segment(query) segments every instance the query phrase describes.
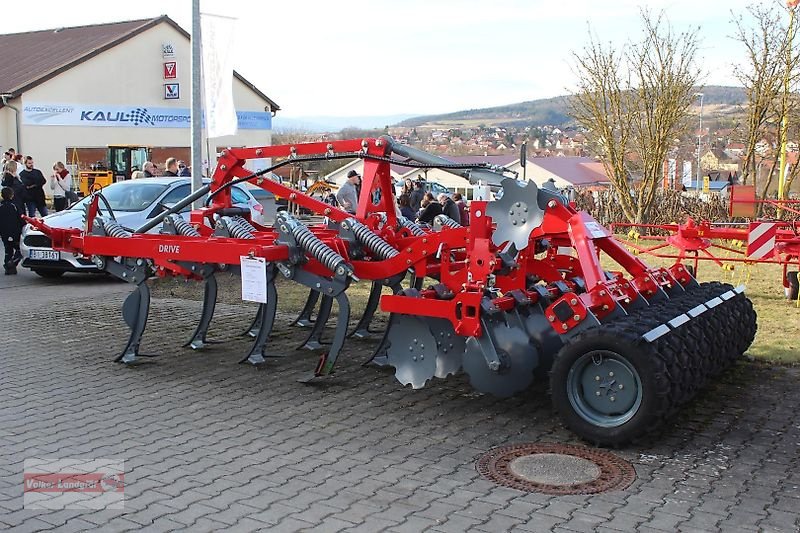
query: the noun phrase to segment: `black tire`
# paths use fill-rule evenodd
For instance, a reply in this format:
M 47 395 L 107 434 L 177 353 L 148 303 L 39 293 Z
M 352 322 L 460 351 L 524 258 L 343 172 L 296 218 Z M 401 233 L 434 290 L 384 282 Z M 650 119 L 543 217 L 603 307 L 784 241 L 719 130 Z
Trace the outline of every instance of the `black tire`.
M 39 276 L 46 279 L 55 279 L 59 278 L 65 274 L 65 271 L 61 270 L 52 270 L 32 269 L 33 272 Z
M 798 271 L 787 271 L 786 276 L 789 288 L 788 287 L 787 298 L 789 300 L 797 300 L 800 289 L 800 281 L 798 278 Z
M 561 349 L 553 365 L 550 377 L 552 401 L 564 424 L 581 438 L 599 446 L 617 446 L 622 445 L 656 428 L 670 410 L 670 381 L 664 361 L 650 344 L 641 342 L 633 327 L 622 324 L 610 324 L 589 329 L 579 334 Z M 621 384 L 627 384 L 627 389 L 612 394 Z M 611 368 L 618 374 L 612 375 Z

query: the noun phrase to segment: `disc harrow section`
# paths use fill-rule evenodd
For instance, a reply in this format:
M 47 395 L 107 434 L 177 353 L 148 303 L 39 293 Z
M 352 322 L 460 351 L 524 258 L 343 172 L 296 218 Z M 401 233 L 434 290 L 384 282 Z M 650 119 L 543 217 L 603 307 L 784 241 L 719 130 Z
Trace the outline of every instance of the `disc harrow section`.
M 204 298 L 197 326 L 185 346 L 197 350 L 208 349 L 218 289 L 215 277 L 221 271 L 241 272 L 249 288 L 248 298 L 260 303 L 257 315 L 244 317 L 240 329 L 253 340 L 240 362 L 265 367 L 288 355 L 268 350 L 278 305 L 278 275 L 301 286 L 309 294 L 293 325 L 307 330 L 300 348 L 319 352 L 318 362 L 302 383 L 330 377 L 347 340 L 371 337 L 378 307 L 390 317 L 370 364 L 393 366 L 397 381 L 416 390 L 464 371 L 475 390 L 503 398 L 517 394 L 548 374 L 553 403 L 566 425 L 582 438 L 601 445 L 619 445 L 651 432 L 750 347 L 756 328 L 756 314 L 741 289 L 718 283 L 699 284 L 683 265 L 654 269 L 632 254 L 601 225 L 573 206 L 555 188 L 517 180 L 507 170 L 487 165 L 460 165 L 384 138 L 223 150 L 211 183 L 135 229 L 120 226 L 101 190 L 86 202 L 82 229 L 59 229 L 35 219 L 26 220 L 49 236 L 55 249 L 91 257 L 97 268 L 131 284 L 133 290 L 122 309 L 131 336 L 116 360 L 133 366 L 145 356 L 139 352 L 150 308 L 149 278 L 178 277 L 204 283 Z M 468 227 L 442 214 L 427 225 L 398 215 L 390 164 L 441 169 L 500 186 L 495 201 L 471 201 Z M 363 182 L 354 214 L 263 177 L 268 172 L 291 162 L 358 158 L 364 161 Z M 255 222 L 248 211 L 232 204 L 230 187 L 245 180 L 320 216 L 318 224 L 281 212 L 271 227 Z M 358 281 L 369 285 L 369 296 L 361 314 L 350 324 L 349 288 Z M 253 174 L 245 169 L 248 159 L 277 160 L 274 166 Z M 180 212 L 206 195 L 205 206 L 186 215 Z M 600 255 L 619 265 L 618 272 L 605 270 Z

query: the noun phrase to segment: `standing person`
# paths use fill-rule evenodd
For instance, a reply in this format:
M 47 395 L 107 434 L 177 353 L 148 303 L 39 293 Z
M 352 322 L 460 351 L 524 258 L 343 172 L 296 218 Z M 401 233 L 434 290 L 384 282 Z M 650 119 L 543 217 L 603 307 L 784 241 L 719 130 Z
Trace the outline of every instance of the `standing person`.
M 186 166 L 185 162 L 181 160 L 181 161 L 178 162 L 178 176 L 183 177 L 191 177 L 191 173 L 189 168 Z
M 410 193 L 410 207 L 416 212 L 420 210 L 422 201 L 425 195 L 424 182 L 420 181 L 416 181 L 414 190 Z
M 165 165 L 165 170 L 162 176 L 174 177 L 178 177 L 178 165 L 177 160 L 173 157 L 171 157 L 166 160 Z
M 33 218 L 38 210 L 43 218 L 48 212 L 44 187 L 47 181 L 41 171 L 34 167 L 34 159 L 30 156 L 25 156 L 25 169 L 19 172 L 19 177 L 26 189 L 26 194 L 24 198 L 28 216 Z
M 68 196 L 71 195 L 72 183 L 72 179 L 71 175 L 63 163 L 59 161 L 53 165 L 53 174 L 50 181 L 50 188 L 53 192 L 54 208 L 56 212 L 63 211 L 68 206 L 69 202 Z
M 4 260 L 4 269 L 6 275 L 12 275 L 17 273 L 16 267 L 22 256 L 20 250 L 20 240 L 22 228 L 22 220 L 16 206 L 13 201 L 14 191 L 11 187 L 3 187 L 0 191 L 0 238 L 2 238 L 5 253 Z
M 144 163 L 143 167 L 143 171 L 144 177 L 155 177 L 155 164 L 150 161 L 148 161 Z
M 2 178 L 0 182 L 1 187 L 8 187 L 12 189 L 14 193 L 13 200 L 12 200 L 17 209 L 18 213 L 23 214 L 25 213 L 25 207 L 24 196 L 26 192 L 25 187 L 17 176 L 17 163 L 11 159 L 4 165 Z
M 460 224 L 463 226 L 469 226 L 469 208 L 466 202 L 460 193 L 455 193 L 453 196 L 453 200 L 458 208 L 460 216 Z
M 347 180 L 339 189 L 336 194 L 336 198 L 340 206 L 346 211 L 350 213 L 355 213 L 358 203 L 358 188 L 361 181 L 361 177 L 356 170 L 350 170 L 347 175 Z
M 402 195 L 408 195 L 410 196 L 414 189 L 413 182 L 410 178 L 406 178 L 402 187 L 401 194 Z
M 398 199 L 400 210 L 401 215 L 409 220 L 413 221 L 416 215 L 415 211 L 410 207 L 410 199 L 408 194 L 402 194 Z
M 442 210 L 443 214 L 447 216 L 454 221 L 459 224 L 461 223 L 460 213 L 458 207 L 452 199 L 445 193 L 441 193 L 438 198 L 439 202 L 442 206 Z

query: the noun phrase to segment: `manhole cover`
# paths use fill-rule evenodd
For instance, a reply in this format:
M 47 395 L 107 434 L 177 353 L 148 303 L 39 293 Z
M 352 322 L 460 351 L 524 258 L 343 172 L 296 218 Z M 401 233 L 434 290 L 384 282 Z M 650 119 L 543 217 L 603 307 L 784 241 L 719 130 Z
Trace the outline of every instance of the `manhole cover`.
M 524 491 L 559 495 L 578 494 L 591 494 L 627 488 L 636 478 L 635 470 L 630 463 L 611 453 L 605 451 L 567 444 L 541 444 L 532 443 L 505 446 L 493 449 L 479 458 L 476 469 L 485 477 L 501 485 Z

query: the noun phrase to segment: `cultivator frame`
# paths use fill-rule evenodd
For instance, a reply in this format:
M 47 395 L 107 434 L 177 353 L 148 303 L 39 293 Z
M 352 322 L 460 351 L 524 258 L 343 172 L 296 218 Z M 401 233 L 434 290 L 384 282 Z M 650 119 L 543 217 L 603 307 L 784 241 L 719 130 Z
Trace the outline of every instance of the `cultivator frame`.
M 372 284 L 368 305 L 353 334 L 365 337 L 377 306 L 392 315 L 371 362 L 394 366 L 397 380 L 416 389 L 464 369 L 475 389 L 505 398 L 530 386 L 537 374 L 549 373 L 553 402 L 567 425 L 582 437 L 598 444 L 620 445 L 651 430 L 750 345 L 755 331 L 755 313 L 740 289 L 720 284 L 700 285 L 682 265 L 651 269 L 587 214 L 578 211 L 556 191 L 517 181 L 506 169 L 456 164 L 383 138 L 231 149 L 222 152 L 210 185 L 141 228 L 122 228 L 98 192 L 88 205 L 83 229 L 57 229 L 35 219 L 27 221 L 51 237 L 55 249 L 92 257 L 97 267 L 137 287 L 123 304 L 123 315 L 132 333 L 118 361 L 135 365 L 140 359 L 139 347 L 149 311 L 148 277 L 175 276 L 206 282 L 200 323 L 187 346 L 204 347 L 217 293 L 215 272 L 237 268 L 244 257 L 266 260 L 267 297 L 247 331 L 255 340 L 242 362 L 263 365 L 279 299 L 274 280 L 279 275 L 309 288 L 309 299 L 295 324 L 311 327 L 304 347 L 322 350 L 318 364 L 304 382 L 330 375 L 347 336 L 350 308 L 346 290 L 353 281 L 369 280 Z M 471 202 L 469 228 L 440 215 L 431 227 L 424 227 L 397 215 L 389 163 L 425 168 L 436 167 L 500 186 L 503 193 L 499 200 Z M 262 177 L 268 171 L 291 162 L 358 157 L 364 160 L 363 181 L 357 211 L 351 214 Z M 308 226 L 283 212 L 271 228 L 251 222 L 248 213 L 231 206 L 229 186 L 241 181 L 250 182 L 327 218 L 327 223 Z M 252 173 L 243 166 L 249 158 L 287 158 L 268 170 Z M 335 300 L 339 310 L 332 343 L 323 348 L 323 334 Z M 205 206 L 192 211 L 188 225 L 176 212 L 205 193 L 210 193 Z M 612 273 L 600 264 L 601 251 L 622 268 Z M 143 233 L 161 223 L 160 234 Z M 390 287 L 393 293 L 381 295 L 382 287 Z M 310 319 L 318 300 L 317 320 Z
M 798 273 L 800 269 L 800 227 L 797 221 L 755 219 L 757 205 L 762 204 L 793 215 L 800 215 L 800 200 L 790 200 L 756 199 L 754 186 L 733 186 L 729 198 L 729 216 L 734 217 L 743 217 L 751 220 L 746 222 L 713 222 L 706 220 L 696 221 L 690 217 L 682 224 L 650 224 L 619 222 L 610 225 L 611 232 L 627 234 L 627 239 L 621 238 L 622 242 L 638 255 L 645 255 L 665 259 L 673 259 L 678 263 L 691 264 L 693 273 L 697 273 L 702 262 L 711 262 L 724 269 L 731 272 L 742 266 L 748 269 L 754 265 L 767 264 L 776 264 L 782 267 L 781 281 L 786 297 L 800 305 L 798 294 Z

